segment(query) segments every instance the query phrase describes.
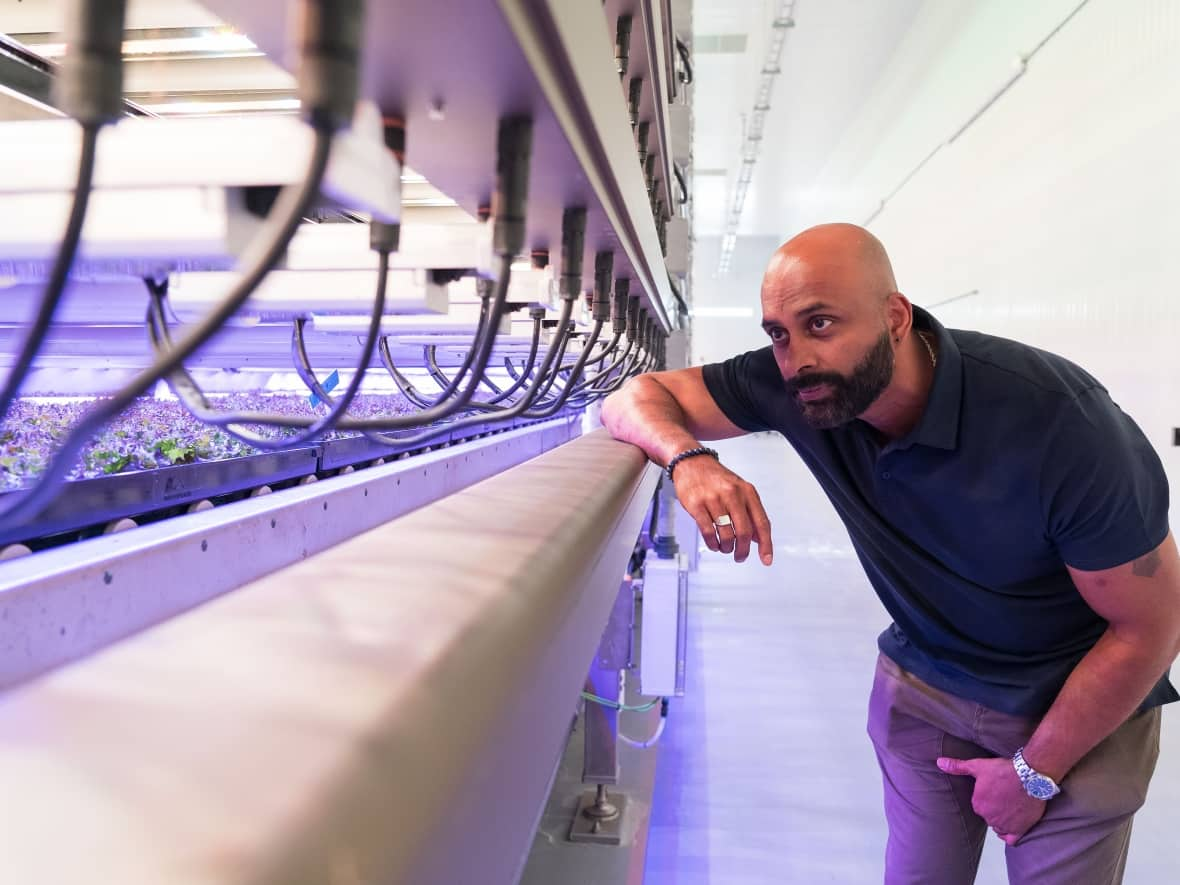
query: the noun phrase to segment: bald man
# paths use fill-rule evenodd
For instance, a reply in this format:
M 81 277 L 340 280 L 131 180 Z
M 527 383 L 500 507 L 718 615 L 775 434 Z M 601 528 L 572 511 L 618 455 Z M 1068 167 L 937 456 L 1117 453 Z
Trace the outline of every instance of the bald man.
M 851 225 L 826 225 L 803 232 L 780 248 L 769 263 L 760 295 L 768 346 L 718 364 L 640 376 L 606 401 L 602 420 L 616 437 L 638 445 L 666 471 L 709 548 L 745 561 L 754 543 L 764 564 L 772 561 L 771 524 L 755 489 L 723 465 L 701 442 L 769 430 L 781 433 L 815 474 L 844 522 L 871 584 L 895 622 L 879 638 L 880 654 L 869 706 L 869 733 L 882 769 L 888 830 L 886 885 L 958 885 L 973 882 L 988 827 L 1004 840 L 1012 885 L 1108 885 L 1122 881 L 1133 815 L 1143 803 L 1159 749 L 1160 705 L 1180 699 L 1167 674 L 1180 646 L 1180 562 L 1167 522 L 1168 486 L 1160 461 L 1140 430 L 1091 375 L 1059 356 L 1001 338 L 946 328 L 899 293 L 885 249 L 869 232 Z

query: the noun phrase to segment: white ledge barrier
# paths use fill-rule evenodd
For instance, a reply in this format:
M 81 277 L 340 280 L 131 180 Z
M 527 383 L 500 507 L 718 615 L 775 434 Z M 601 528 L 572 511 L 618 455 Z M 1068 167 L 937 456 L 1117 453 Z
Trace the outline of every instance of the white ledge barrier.
M 306 885 L 512 883 L 518 878 L 585 676 L 659 473 L 635 450 L 599 431 L 332 548 L 0 697 L 0 834 L 0 882 L 54 883 Z

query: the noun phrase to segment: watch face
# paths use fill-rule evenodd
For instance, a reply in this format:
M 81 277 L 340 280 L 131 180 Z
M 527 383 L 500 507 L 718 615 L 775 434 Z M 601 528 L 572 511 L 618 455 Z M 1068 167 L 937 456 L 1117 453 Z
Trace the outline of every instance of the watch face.
M 1029 795 L 1034 798 L 1041 800 L 1048 800 L 1055 796 L 1057 791 L 1053 782 L 1044 776 L 1035 775 L 1026 782 L 1026 788 Z

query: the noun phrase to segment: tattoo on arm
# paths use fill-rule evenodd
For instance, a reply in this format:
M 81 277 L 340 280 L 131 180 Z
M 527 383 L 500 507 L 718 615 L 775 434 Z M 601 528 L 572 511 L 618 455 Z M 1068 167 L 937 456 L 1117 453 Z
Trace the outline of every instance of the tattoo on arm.
M 1135 576 L 1144 577 L 1153 577 L 1161 563 L 1161 557 L 1158 551 L 1153 551 L 1134 561 L 1132 570 Z

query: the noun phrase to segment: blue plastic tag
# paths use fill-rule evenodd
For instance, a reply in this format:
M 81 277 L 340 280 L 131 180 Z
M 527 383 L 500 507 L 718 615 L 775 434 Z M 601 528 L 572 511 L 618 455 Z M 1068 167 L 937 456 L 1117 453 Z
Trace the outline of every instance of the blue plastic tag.
M 340 381 L 338 370 L 334 370 L 328 378 L 321 385 L 325 392 L 329 393 L 338 386 Z M 322 401 L 318 394 L 312 393 L 309 397 L 309 401 L 312 407 L 318 406 Z

